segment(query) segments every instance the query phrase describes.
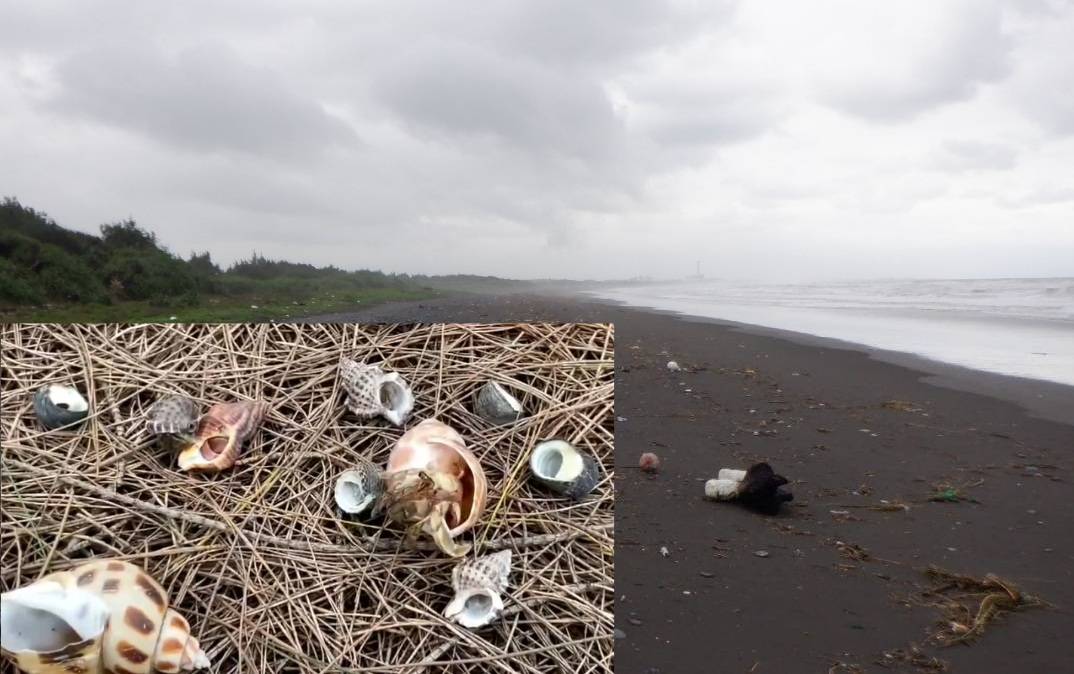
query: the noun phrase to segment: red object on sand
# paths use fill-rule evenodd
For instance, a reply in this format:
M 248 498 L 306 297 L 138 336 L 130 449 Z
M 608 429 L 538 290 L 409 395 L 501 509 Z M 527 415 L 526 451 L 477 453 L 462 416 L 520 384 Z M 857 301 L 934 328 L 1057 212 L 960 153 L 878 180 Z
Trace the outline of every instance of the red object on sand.
M 656 454 L 650 452 L 646 452 L 641 455 L 639 462 L 639 466 L 643 471 L 653 473 L 658 472 L 660 461 Z

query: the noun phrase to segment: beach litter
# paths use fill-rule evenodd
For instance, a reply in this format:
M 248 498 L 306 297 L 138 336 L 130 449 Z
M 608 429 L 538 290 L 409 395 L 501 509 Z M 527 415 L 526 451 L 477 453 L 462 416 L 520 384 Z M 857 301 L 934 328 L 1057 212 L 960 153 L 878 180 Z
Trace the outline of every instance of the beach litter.
M 660 467 L 660 459 L 655 453 L 649 452 L 641 454 L 639 461 L 639 468 L 643 471 L 649 473 L 657 473 Z
M 907 649 L 893 649 L 882 652 L 880 658 L 876 660 L 876 664 L 886 668 L 898 667 L 903 668 L 907 666 L 913 667 L 919 672 L 949 672 L 949 666 L 947 662 L 923 652 L 920 647 L 911 643 Z
M 775 473 L 767 462 L 753 464 L 748 470 L 741 470 L 724 468 L 719 471 L 717 478 L 707 480 L 704 487 L 705 497 L 711 500 L 722 501 L 734 501 L 761 513 L 773 515 L 778 512 L 782 503 L 792 501 L 794 495 L 781 488 L 789 482 L 786 478 Z
M 683 368 L 674 360 L 668 362 L 666 366 L 669 371 L 679 371 Z
M 970 643 L 980 637 L 988 626 L 1004 614 L 1032 608 L 1051 607 L 1048 603 L 1038 597 L 1023 592 L 1012 582 L 988 573 L 982 578 L 955 573 L 930 564 L 923 572 L 933 586 L 921 592 L 918 602 L 922 605 L 935 607 L 941 611 L 942 619 L 938 621 L 930 637 L 931 641 L 942 646 Z
M 979 486 L 984 483 L 984 479 L 958 486 L 954 486 L 949 483 L 939 483 L 933 486 L 935 491 L 927 500 L 931 502 L 942 502 L 951 503 L 966 502 L 979 503 L 981 502 L 965 494 L 965 490 Z

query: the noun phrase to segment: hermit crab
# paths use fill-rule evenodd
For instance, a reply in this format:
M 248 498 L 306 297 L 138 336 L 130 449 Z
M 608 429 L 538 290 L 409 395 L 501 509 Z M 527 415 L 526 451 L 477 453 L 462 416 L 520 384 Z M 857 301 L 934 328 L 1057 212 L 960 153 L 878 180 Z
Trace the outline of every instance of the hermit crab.
M 390 455 L 385 472 L 383 506 L 389 519 L 407 527 L 409 539 L 413 540 L 423 533 L 431 537 L 440 550 L 453 557 L 461 557 L 470 550 L 471 545 L 458 543 L 453 539 L 475 525 L 483 512 L 487 497 L 487 479 L 478 459 L 466 446 L 464 440 L 455 430 L 435 419 L 426 419 L 407 432 L 398 440 Z

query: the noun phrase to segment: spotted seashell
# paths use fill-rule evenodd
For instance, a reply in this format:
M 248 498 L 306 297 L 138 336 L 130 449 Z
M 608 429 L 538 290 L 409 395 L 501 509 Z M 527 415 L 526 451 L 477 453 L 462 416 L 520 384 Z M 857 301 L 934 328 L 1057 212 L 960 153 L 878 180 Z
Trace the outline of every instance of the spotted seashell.
M 181 396 L 168 396 L 158 400 L 148 409 L 146 414 L 147 426 L 151 433 L 158 435 L 173 435 L 192 438 L 197 428 L 199 417 L 197 404 L 191 399 Z
M 384 489 L 380 470 L 366 459 L 360 458 L 355 468 L 344 471 L 337 479 L 334 491 L 334 497 L 338 508 L 346 515 L 359 515 L 366 514 L 375 515 L 379 510 L 380 502 Z
M 461 562 L 452 570 L 452 584 L 456 594 L 444 611 L 444 615 L 467 628 L 478 628 L 488 624 L 499 616 L 504 607 L 502 596 L 508 585 L 511 566 L 512 551 L 509 549 Z
M 356 415 L 363 418 L 382 416 L 397 426 L 402 426 L 413 410 L 415 399 L 410 386 L 400 374 L 395 372 L 386 373 L 379 366 L 360 363 L 345 358 L 340 365 L 341 384 L 348 397 L 346 403 L 347 408 Z
M 170 607 L 167 592 L 140 568 L 127 562 L 102 560 L 84 564 L 71 570 L 50 574 L 31 584 L 0 595 L 0 651 L 21 670 L 30 674 L 96 674 L 100 672 L 128 672 L 132 674 L 147 674 L 152 671 L 175 672 L 206 668 L 210 663 L 184 617 Z

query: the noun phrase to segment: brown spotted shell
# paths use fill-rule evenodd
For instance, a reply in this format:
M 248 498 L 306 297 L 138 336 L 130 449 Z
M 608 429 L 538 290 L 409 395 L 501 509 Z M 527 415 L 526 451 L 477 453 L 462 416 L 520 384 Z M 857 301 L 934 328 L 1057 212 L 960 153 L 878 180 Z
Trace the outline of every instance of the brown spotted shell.
M 254 433 L 268 412 L 268 404 L 261 401 L 243 401 L 232 403 L 217 403 L 199 420 L 193 441 L 180 452 L 178 459 L 179 469 L 184 471 L 217 472 L 230 468 L 236 461 L 241 451 L 243 443 Z
M 140 568 L 127 562 L 102 560 L 88 563 L 67 571 L 53 573 L 20 590 L 57 585 L 90 593 L 101 599 L 108 608 L 107 622 L 101 635 L 81 640 L 76 633 L 69 644 L 59 649 L 46 652 L 27 650 L 4 652 L 22 671 L 33 674 L 63 673 L 68 674 L 101 674 L 109 672 L 124 672 L 128 674 L 147 674 L 151 672 L 179 672 L 209 667 L 209 662 L 184 617 L 168 606 L 168 596 L 162 587 Z

